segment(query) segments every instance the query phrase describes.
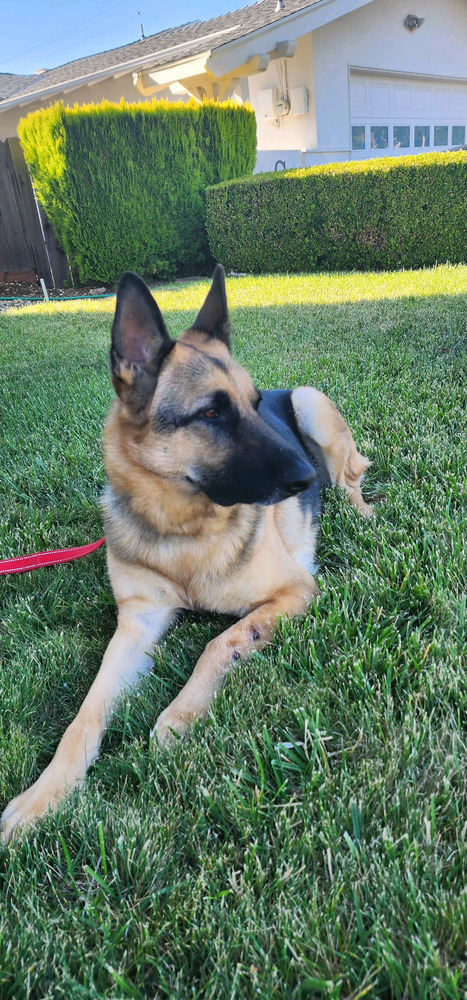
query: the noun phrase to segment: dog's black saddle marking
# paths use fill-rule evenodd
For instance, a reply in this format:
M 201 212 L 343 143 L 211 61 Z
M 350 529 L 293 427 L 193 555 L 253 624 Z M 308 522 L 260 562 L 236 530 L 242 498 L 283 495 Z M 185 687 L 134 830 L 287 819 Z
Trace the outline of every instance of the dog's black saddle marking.
M 292 446 L 296 448 L 298 443 L 305 459 L 309 457 L 301 440 L 296 422 L 292 403 L 291 390 L 262 390 L 258 411 L 263 421 Z

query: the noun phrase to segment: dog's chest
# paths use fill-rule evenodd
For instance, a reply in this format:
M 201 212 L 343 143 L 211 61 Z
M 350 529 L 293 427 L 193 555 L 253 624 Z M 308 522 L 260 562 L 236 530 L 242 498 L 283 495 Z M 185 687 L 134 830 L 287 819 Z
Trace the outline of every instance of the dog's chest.
M 232 525 L 220 534 L 201 537 L 162 535 L 132 510 L 128 499 L 117 495 L 108 486 L 102 501 L 108 545 L 119 560 L 134 566 L 141 566 L 154 571 L 157 590 L 161 576 L 177 594 L 178 606 L 196 610 L 210 610 L 240 616 L 248 608 L 262 602 L 272 592 L 281 588 L 294 574 L 298 565 L 312 572 L 317 527 L 301 508 L 297 497 L 272 507 L 251 506 L 240 512 L 238 518 L 232 518 Z

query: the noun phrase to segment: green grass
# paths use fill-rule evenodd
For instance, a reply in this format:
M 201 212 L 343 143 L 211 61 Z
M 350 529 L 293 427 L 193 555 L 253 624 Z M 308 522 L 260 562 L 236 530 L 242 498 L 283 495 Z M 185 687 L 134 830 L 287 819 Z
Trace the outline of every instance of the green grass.
M 221 618 L 187 616 L 172 630 L 156 655 L 156 670 L 118 710 L 85 787 L 10 849 L 0 848 L 0 1000 L 167 998 L 183 1000 L 418 998 L 461 1000 L 467 988 L 467 847 L 466 797 L 467 693 L 465 642 L 465 360 L 463 267 L 442 267 L 418 272 L 229 280 L 235 355 L 264 387 L 310 383 L 331 394 L 353 428 L 358 447 L 373 460 L 363 493 L 378 506 L 374 523 L 362 522 L 335 490 L 327 495 L 319 552 L 321 594 L 304 619 L 283 622 L 273 645 L 232 674 L 208 719 L 171 752 L 151 748 L 148 729 L 188 676 L 207 640 L 226 624 Z M 33 306 L 0 315 L 1 433 L 0 553 L 3 557 L 88 541 L 102 534 L 97 499 L 104 480 L 99 435 L 112 392 L 106 370 L 112 301 Z M 84 561 L 1 580 L 0 804 L 38 777 L 88 688 L 116 623 L 102 550 Z M 203 283 L 165 287 L 157 296 L 173 334 L 182 330 L 197 312 L 207 285 Z

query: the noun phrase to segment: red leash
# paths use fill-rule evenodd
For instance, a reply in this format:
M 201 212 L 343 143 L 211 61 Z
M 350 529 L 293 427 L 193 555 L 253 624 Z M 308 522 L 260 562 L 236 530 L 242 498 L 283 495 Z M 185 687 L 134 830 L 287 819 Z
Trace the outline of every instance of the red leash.
M 105 536 L 96 542 L 79 547 L 41 552 L 26 556 L 0 560 L 0 575 L 18 573 L 36 569 L 44 566 L 48 566 L 66 562 L 83 557 L 93 552 L 101 546 L 106 541 Z

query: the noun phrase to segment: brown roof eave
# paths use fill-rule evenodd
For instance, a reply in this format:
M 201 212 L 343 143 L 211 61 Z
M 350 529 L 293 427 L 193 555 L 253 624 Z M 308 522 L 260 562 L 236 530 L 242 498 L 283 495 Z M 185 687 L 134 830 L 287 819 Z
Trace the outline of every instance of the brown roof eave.
M 154 54 L 130 61 L 124 64 L 117 65 L 98 72 L 89 74 L 56 84 L 50 87 L 25 94 L 16 94 L 15 98 L 0 100 L 0 112 L 6 109 L 28 104 L 38 100 L 45 100 L 50 96 L 61 93 L 65 95 L 83 86 L 98 82 L 104 79 L 122 76 L 129 72 L 137 70 L 147 70 L 151 68 L 160 54 Z M 174 65 L 175 66 L 187 61 L 178 59 L 173 63 L 168 62 L 163 64 L 164 68 Z M 208 58 L 212 53 L 208 49 L 205 53 L 200 52 L 196 58 Z

